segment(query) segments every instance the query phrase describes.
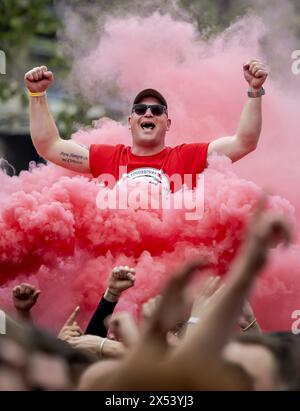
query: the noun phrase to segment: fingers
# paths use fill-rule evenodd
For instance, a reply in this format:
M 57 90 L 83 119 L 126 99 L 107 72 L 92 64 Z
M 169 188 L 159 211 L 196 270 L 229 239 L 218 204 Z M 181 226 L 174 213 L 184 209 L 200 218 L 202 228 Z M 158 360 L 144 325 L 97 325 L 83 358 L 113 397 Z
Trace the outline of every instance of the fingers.
M 65 326 L 69 326 L 73 325 L 74 322 L 80 310 L 80 308 L 78 305 L 71 314 L 65 323 Z
M 268 71 L 265 65 L 255 59 L 252 60 L 248 62 L 243 65 L 244 70 L 248 70 L 254 77 L 258 78 L 265 77 L 268 75 Z
M 162 295 L 157 295 L 156 297 L 152 298 L 150 298 L 147 302 L 143 304 L 142 309 L 142 313 L 145 319 L 146 318 L 152 318 L 150 317 L 154 314 L 153 313 L 160 302 L 162 297 L 160 296 Z
M 206 297 L 208 298 L 210 296 L 217 290 L 220 280 L 220 276 L 210 276 L 206 282 L 202 291 L 202 294 Z
M 119 280 L 125 279 L 129 279 L 132 281 L 136 280 L 135 279 L 135 270 L 132 268 L 127 267 L 129 266 L 117 266 L 112 270 L 112 274 L 115 279 L 121 279 Z
M 44 77 L 45 77 L 50 80 L 53 80 L 54 78 L 53 73 L 50 71 L 46 71 L 43 73 Z
M 254 317 L 253 309 L 252 308 L 249 302 L 249 301 L 246 300 L 242 308 L 242 314 L 248 318 L 250 318 Z
M 291 229 L 290 225 L 286 219 L 282 216 L 273 215 L 269 215 L 268 221 L 267 222 L 268 226 L 266 229 L 266 235 L 271 243 L 274 241 L 279 242 L 277 241 L 282 241 L 286 246 L 290 243 L 291 239 Z
M 60 336 L 59 338 L 69 342 L 69 339 L 78 338 L 82 336 L 82 332 L 81 334 L 79 331 L 67 329 L 65 330 L 63 330 L 63 332 Z
M 70 331 L 72 331 L 72 332 L 77 334 L 78 335 L 83 335 L 83 332 L 81 328 L 77 323 L 78 322 L 74 322 L 70 327 Z
M 133 286 L 135 282 L 135 271 L 134 269 L 127 266 L 116 266 L 118 267 L 114 267 L 110 274 L 108 281 L 108 288 L 111 290 L 115 290 L 114 293 L 119 294 L 129 288 Z
M 66 335 L 69 337 L 78 337 L 82 335 L 83 335 L 83 334 L 80 328 L 78 329 L 71 329 L 67 331 Z
M 71 325 L 64 325 L 60 331 L 58 335 L 58 338 L 64 340 L 64 341 L 68 341 L 70 338 L 82 336 L 83 335 L 83 331 L 82 330 L 76 322 L 75 322 Z
M 13 289 L 13 296 L 17 298 L 19 297 L 20 293 L 20 286 L 18 285 L 19 286 L 15 286 Z
M 193 303 L 192 314 L 196 316 L 201 316 L 204 310 L 206 310 L 208 306 L 211 306 L 216 298 L 223 289 L 226 283 L 220 284 L 221 277 L 217 276 L 211 276 L 206 278 L 205 282 L 201 286 L 198 291 L 194 299 Z
M 47 66 L 38 66 L 40 67 L 36 67 L 26 73 L 24 77 L 25 79 L 34 82 L 32 81 L 37 81 L 41 80 L 46 77 L 46 78 L 51 79 L 53 78 L 53 74 L 50 70 L 49 72 Z
M 187 263 L 180 268 L 175 275 L 175 276 L 170 279 L 165 290 L 170 288 L 177 287 L 183 287 L 195 272 L 197 270 L 202 270 L 208 268 L 208 266 L 205 260 L 201 258 L 197 258 Z
M 41 292 L 40 290 L 35 290 L 32 295 L 33 299 L 36 301 Z
M 41 291 L 34 286 L 30 284 L 27 283 L 23 283 L 19 285 L 14 287 L 13 292 L 14 297 L 21 299 L 26 299 L 30 297 L 37 299 Z
M 255 209 L 251 222 L 249 226 L 249 231 L 250 235 L 257 237 L 266 242 L 272 245 L 272 241 L 273 242 L 277 243 L 282 241 L 286 246 L 290 243 L 292 230 L 289 221 L 282 215 L 280 215 L 271 211 L 264 211 L 267 201 L 267 197 L 264 193 L 258 200 Z

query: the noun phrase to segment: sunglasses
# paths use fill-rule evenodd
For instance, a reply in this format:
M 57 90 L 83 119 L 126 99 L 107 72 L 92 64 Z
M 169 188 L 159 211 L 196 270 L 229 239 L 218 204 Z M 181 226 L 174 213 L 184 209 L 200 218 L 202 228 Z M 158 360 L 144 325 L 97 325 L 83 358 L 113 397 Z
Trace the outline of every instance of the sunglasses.
M 151 113 L 155 116 L 160 116 L 164 113 L 168 114 L 167 113 L 167 109 L 166 106 L 158 104 L 149 105 L 145 104 L 134 104 L 132 110 L 132 112 L 136 113 L 138 115 L 144 115 L 149 107 L 151 111 Z

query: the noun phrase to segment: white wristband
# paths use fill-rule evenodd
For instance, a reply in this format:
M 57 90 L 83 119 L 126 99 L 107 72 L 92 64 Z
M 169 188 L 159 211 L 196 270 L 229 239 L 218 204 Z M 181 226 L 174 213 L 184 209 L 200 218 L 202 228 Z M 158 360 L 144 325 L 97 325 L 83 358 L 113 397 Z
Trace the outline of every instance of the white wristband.
M 104 343 L 105 343 L 107 338 L 102 338 L 101 342 L 100 343 L 100 354 L 101 358 L 103 355 L 103 351 Z
M 194 325 L 199 323 L 200 319 L 197 317 L 192 316 L 188 319 L 187 324 L 192 324 Z

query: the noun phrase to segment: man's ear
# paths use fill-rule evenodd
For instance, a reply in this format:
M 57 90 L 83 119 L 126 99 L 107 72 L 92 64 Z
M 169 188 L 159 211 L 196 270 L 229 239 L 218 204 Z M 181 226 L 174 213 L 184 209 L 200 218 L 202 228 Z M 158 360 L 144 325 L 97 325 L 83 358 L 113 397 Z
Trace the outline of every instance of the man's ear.
M 168 132 L 171 126 L 171 119 L 168 118 L 167 121 L 167 130 Z
M 131 116 L 129 116 L 128 119 L 128 127 L 130 131 L 131 129 Z

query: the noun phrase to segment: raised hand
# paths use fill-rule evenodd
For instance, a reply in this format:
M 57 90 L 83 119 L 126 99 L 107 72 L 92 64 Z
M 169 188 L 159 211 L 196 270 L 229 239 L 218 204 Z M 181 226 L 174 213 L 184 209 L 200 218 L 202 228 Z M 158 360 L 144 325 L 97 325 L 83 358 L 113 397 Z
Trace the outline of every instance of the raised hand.
M 41 291 L 34 286 L 30 284 L 24 283 L 23 283 L 15 287 L 14 288 L 12 293 L 13 295 L 13 302 L 16 309 L 16 310 L 21 311 L 30 311 L 33 306 L 35 305 L 39 295 Z
M 268 76 L 268 71 L 264 64 L 263 64 L 257 60 L 251 60 L 243 65 L 244 75 L 245 78 L 251 88 L 256 90 L 260 89 L 266 80 Z
M 161 294 L 161 298 L 153 314 L 152 318 L 149 322 L 149 331 L 152 331 L 160 333 L 165 333 L 174 328 L 177 324 L 187 320 L 190 314 L 192 305 L 192 299 L 187 296 L 186 287 L 193 274 L 199 269 L 203 270 L 208 266 L 200 259 L 196 259 L 182 266 L 172 278 L 168 282 L 165 288 Z
M 151 298 L 143 304 L 141 312 L 143 318 L 143 322 L 146 323 L 148 323 L 156 309 L 161 300 L 161 295 L 157 295 L 157 296 Z
M 73 337 L 77 337 L 82 335 L 83 333 L 81 329 L 75 320 L 80 310 L 80 306 L 77 306 L 71 314 L 61 329 L 58 335 L 58 338 L 62 340 L 67 341 Z
M 249 302 L 246 300 L 242 309 L 241 315 L 238 317 L 237 322 L 241 330 L 245 332 L 249 330 L 250 332 L 254 331 L 258 333 L 260 333 L 260 328 L 257 322 L 255 315 L 251 306 Z
M 220 284 L 220 276 L 211 276 L 206 278 L 204 282 L 202 283 L 196 296 L 193 303 L 191 314 L 191 316 L 200 318 L 203 314 L 204 310 L 211 304 L 216 297 L 222 290 L 225 284 Z
M 289 244 L 291 237 L 291 228 L 290 224 L 284 216 L 272 211 L 268 211 L 264 212 L 263 209 L 266 201 L 266 197 L 262 197 L 258 202 L 256 210 L 250 223 L 246 240 L 243 247 L 243 251 L 240 255 L 246 265 L 249 267 L 248 272 L 256 274 L 258 270 L 262 268 L 266 261 L 269 248 L 270 248 L 282 242 L 286 245 Z
M 48 70 L 49 69 L 45 66 L 39 66 L 41 67 L 36 67 L 27 72 L 24 77 L 24 82 L 26 87 L 32 92 L 42 92 L 46 91 L 48 87 L 52 84 L 54 80 L 54 76 L 52 72 Z
M 135 270 L 126 266 L 118 266 L 114 267 L 109 276 L 108 281 L 108 287 L 105 294 L 105 298 L 112 296 L 118 298 L 122 292 L 129 288 L 133 286 L 135 282 Z

